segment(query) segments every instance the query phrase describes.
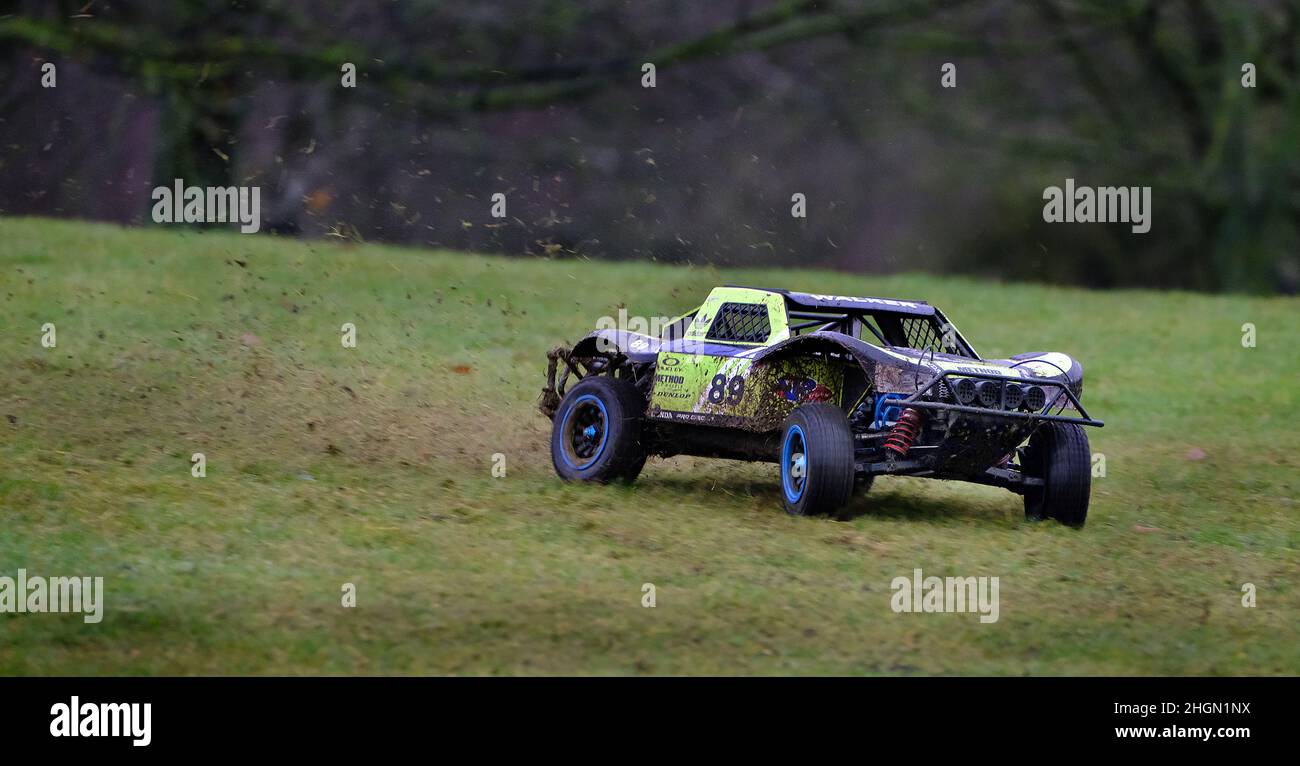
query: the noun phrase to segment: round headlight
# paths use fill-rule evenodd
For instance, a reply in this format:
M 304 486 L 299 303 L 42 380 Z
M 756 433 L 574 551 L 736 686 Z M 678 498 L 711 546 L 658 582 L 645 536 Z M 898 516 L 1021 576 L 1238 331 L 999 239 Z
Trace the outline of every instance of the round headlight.
M 955 394 L 959 403 L 963 405 L 970 405 L 974 400 L 977 394 L 975 382 L 969 378 L 959 378 L 954 385 Z
M 1020 385 L 1013 383 L 1008 383 L 1005 387 L 1003 400 L 1005 408 L 1009 410 L 1015 410 L 1019 408 L 1024 399 L 1024 390 Z
M 1035 412 L 1041 411 L 1046 406 L 1046 395 L 1043 389 L 1037 386 L 1030 386 L 1025 390 L 1024 397 L 1024 402 L 1028 409 Z
M 998 405 L 1001 397 L 1000 384 L 996 381 L 986 380 L 980 382 L 977 386 L 978 395 L 981 405 L 988 407 L 993 407 Z

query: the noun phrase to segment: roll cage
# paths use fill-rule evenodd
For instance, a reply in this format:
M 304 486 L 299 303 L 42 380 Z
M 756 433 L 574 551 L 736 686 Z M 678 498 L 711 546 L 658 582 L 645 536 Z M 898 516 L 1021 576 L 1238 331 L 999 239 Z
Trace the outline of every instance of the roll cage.
M 949 354 L 978 361 L 982 359 L 971 345 L 938 309 L 922 301 L 903 301 L 879 298 L 855 298 L 836 296 L 820 296 L 777 289 L 727 285 L 715 289 L 701 306 L 672 320 L 665 329 L 663 339 L 673 340 L 695 336 L 719 342 L 712 329 L 721 320 L 717 314 L 723 306 L 738 303 L 764 304 L 768 305 L 770 333 L 764 341 L 756 342 L 750 338 L 732 341 L 744 345 L 772 345 L 787 338 L 822 331 L 837 332 L 888 348 L 903 348 Z

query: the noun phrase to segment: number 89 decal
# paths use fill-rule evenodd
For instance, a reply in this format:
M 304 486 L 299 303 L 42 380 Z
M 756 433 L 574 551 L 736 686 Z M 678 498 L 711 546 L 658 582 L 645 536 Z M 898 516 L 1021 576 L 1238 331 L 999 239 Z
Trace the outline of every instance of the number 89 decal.
M 713 404 L 720 404 L 724 402 L 730 405 L 737 405 L 744 395 L 745 381 L 742 376 L 735 376 L 729 379 L 723 374 L 714 375 L 708 394 L 708 401 Z

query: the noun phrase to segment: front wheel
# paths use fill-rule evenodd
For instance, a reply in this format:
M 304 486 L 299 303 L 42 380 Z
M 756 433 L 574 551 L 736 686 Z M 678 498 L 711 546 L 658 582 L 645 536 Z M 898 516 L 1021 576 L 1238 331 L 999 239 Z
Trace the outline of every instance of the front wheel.
M 1030 521 L 1051 518 L 1069 526 L 1080 527 L 1085 524 L 1090 500 L 1091 454 L 1086 432 L 1078 424 L 1060 423 L 1045 423 L 1034 433 L 1023 455 L 1023 467 L 1027 475 L 1044 480 L 1042 486 L 1027 489 L 1024 495 L 1025 514 Z
M 645 464 L 646 454 L 641 442 L 641 427 L 646 401 L 630 381 L 602 376 L 583 378 L 567 392 L 554 416 L 551 440 L 551 455 L 556 472 L 562 479 L 571 480 L 607 482 L 618 480 L 632 482 Z
M 855 472 L 854 454 L 852 433 L 844 413 L 834 405 L 817 403 L 798 406 L 786 420 L 782 431 L 780 463 L 783 503 L 787 512 L 794 515 L 838 514 L 852 496 Z

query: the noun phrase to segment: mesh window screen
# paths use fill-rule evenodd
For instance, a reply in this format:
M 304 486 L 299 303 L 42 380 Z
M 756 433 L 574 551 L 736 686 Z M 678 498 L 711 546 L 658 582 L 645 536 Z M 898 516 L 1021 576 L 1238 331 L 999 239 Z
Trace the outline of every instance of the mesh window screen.
M 761 343 L 766 341 L 771 333 L 767 307 L 763 304 L 734 303 L 728 302 L 721 306 L 706 336 L 708 340 L 754 343 Z
M 943 351 L 941 339 L 934 326 L 928 319 L 914 318 L 903 318 L 901 321 L 907 343 L 907 347 L 920 350 L 929 350 L 939 352 Z

